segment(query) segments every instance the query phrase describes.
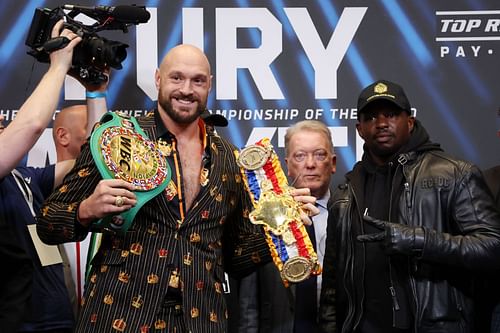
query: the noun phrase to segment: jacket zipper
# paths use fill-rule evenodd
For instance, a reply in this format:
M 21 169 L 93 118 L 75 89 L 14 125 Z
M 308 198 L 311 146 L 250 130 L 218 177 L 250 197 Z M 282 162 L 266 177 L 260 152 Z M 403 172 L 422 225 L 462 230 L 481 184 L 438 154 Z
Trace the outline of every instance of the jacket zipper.
M 413 326 L 414 332 L 418 332 L 418 324 L 420 321 L 420 312 L 421 312 L 419 304 L 417 300 L 417 296 L 415 279 L 414 279 L 412 274 L 418 270 L 417 263 L 410 258 L 408 258 L 408 277 L 413 298 L 412 298 L 414 305 L 414 324 Z M 403 174 L 406 181 L 404 185 L 405 189 L 406 204 L 407 212 L 406 210 L 407 220 L 411 215 L 411 206 L 412 208 L 411 199 L 411 192 L 406 170 L 403 164 Z
M 349 307 L 345 322 L 347 323 L 350 318 L 355 320 L 352 326 L 352 330 L 356 330 L 356 329 L 359 324 L 363 314 L 363 306 L 360 307 L 360 314 L 354 319 L 354 315 L 356 311 L 355 305 Z M 354 290 L 354 267 L 351 261 L 351 264 L 350 262 L 351 270 L 350 274 L 351 278 L 349 282 L 350 284 L 350 288 L 345 288 L 346 294 L 348 298 L 348 304 L 354 304 L 352 295 L 347 289 Z M 349 184 L 348 190 L 350 191 L 354 202 L 358 203 L 356 195 L 352 185 Z M 358 207 L 357 211 L 360 221 L 362 221 L 362 215 Z M 343 325 L 342 332 L 346 332 L 345 328 L 349 325 Z M 354 248 L 350 248 L 352 257 L 354 254 Z M 364 301 L 364 292 L 361 298 L 361 305 Z M 364 266 L 362 274 L 363 278 L 363 284 L 364 282 Z M 363 228 L 361 223 L 362 232 L 363 232 Z M 352 229 L 352 223 L 351 226 Z
M 396 291 L 394 287 L 394 283 L 392 273 L 392 261 L 390 256 L 388 257 L 389 275 L 389 283 L 390 281 L 389 289 L 392 301 L 392 326 L 396 328 L 396 311 L 399 311 L 400 308 L 396 293 Z M 393 201 L 394 180 L 394 176 L 398 171 L 400 165 L 398 164 L 394 173 L 392 176 L 392 183 L 390 192 L 389 205 L 389 210 L 388 215 L 390 223 L 391 221 L 391 216 Z M 391 170 L 394 162 L 389 162 L 389 170 Z
M 411 207 L 410 195 L 409 188 L 409 184 L 406 180 L 406 176 L 404 171 L 404 167 L 408 160 L 407 155 L 402 154 L 397 158 L 398 164 L 395 171 L 393 175 L 393 180 L 390 193 L 389 210 L 389 221 L 390 219 L 392 210 L 393 198 L 393 191 L 395 186 L 394 181 L 394 175 L 396 175 L 401 166 L 401 171 L 405 180 L 404 187 L 404 192 L 407 210 Z M 389 256 L 389 274 L 390 284 L 389 289 L 391 296 L 392 302 L 393 322 L 393 327 L 396 327 L 396 311 L 400 311 L 400 306 L 398 300 L 394 284 L 392 273 L 392 262 Z M 393 162 L 389 162 L 389 167 L 392 168 Z M 413 286 L 411 291 L 414 293 Z
M 413 327 L 414 332 L 418 332 L 418 324 L 420 320 L 420 309 L 419 304 L 417 301 L 416 283 L 413 277 L 413 272 L 416 272 L 418 270 L 417 263 L 409 258 L 408 259 L 408 276 L 411 292 L 413 297 L 412 299 L 414 304 L 415 310 L 414 314 Z M 411 194 L 409 182 L 405 165 L 408 160 L 407 156 L 401 155 L 398 161 L 402 166 L 402 171 L 404 179 L 405 179 L 404 188 L 406 204 L 406 216 L 408 221 L 411 214 L 411 210 L 412 206 L 411 199 Z

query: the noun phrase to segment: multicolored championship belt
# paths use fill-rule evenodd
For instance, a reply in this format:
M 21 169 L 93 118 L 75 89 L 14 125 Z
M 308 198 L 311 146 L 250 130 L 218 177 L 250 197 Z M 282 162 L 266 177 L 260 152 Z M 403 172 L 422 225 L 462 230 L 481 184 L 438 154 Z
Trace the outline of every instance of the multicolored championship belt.
M 108 216 L 93 224 L 92 228 L 98 231 L 109 231 L 120 234 L 125 234 L 130 227 L 136 214 L 143 205 L 165 189 L 171 178 L 171 170 L 165 156 L 158 148 L 153 141 L 149 140 L 135 118 L 122 113 L 109 112 L 103 116 L 99 127 L 93 131 L 90 140 L 90 149 L 98 170 L 104 179 L 122 179 L 134 185 L 137 202 L 134 207 L 118 215 Z
M 253 203 L 254 209 L 249 216 L 252 223 L 262 225 L 271 254 L 285 284 L 300 282 L 308 278 L 311 274 L 316 275 L 321 273 L 321 268 L 317 260 L 317 256 L 300 216 L 300 204 L 292 197 L 288 183 L 277 156 L 268 138 L 264 138 L 260 141 L 241 150 L 239 154 L 238 161 L 245 184 Z

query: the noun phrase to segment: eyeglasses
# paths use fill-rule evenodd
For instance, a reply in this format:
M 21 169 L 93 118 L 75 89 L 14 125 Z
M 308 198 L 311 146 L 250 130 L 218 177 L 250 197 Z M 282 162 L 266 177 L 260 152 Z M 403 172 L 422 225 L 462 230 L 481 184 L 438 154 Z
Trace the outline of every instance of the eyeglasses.
M 301 162 L 305 161 L 308 156 L 312 155 L 315 161 L 321 162 L 326 160 L 328 156 L 328 152 L 324 150 L 317 150 L 313 152 L 309 152 L 299 151 L 293 154 L 292 157 L 295 161 L 300 163 Z

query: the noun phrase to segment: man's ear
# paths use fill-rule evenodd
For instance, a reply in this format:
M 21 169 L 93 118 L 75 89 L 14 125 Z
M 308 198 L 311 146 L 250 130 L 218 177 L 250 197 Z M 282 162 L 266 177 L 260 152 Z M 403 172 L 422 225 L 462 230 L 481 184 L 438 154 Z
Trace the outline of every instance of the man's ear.
M 361 125 L 358 121 L 358 123 L 356 123 L 356 128 L 359 135 L 363 140 L 365 139 L 364 134 L 363 134 Z
M 409 132 L 411 133 L 413 130 L 415 122 L 415 117 L 411 116 L 408 117 L 408 122 Z
M 157 90 L 159 90 L 161 81 L 161 78 L 159 69 L 156 69 L 155 74 L 155 85 Z
M 213 75 L 210 75 L 209 79 L 209 83 L 208 92 L 210 92 L 212 88 Z
M 69 145 L 70 139 L 70 135 L 66 128 L 62 127 L 58 127 L 56 130 L 56 138 L 59 144 L 63 146 L 65 146 Z
M 337 155 L 333 154 L 332 159 L 332 173 L 333 175 L 336 171 L 336 156 Z

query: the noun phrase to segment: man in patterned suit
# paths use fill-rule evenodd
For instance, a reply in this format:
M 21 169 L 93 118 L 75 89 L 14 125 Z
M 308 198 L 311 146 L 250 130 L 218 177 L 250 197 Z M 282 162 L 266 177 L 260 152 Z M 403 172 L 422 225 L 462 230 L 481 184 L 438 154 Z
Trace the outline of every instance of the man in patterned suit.
M 76 332 L 112 332 L 116 331 L 145 332 L 156 330 L 171 332 L 222 332 L 226 330 L 227 315 L 222 289 L 224 269 L 234 274 L 246 274 L 262 263 L 270 261 L 267 245 L 259 230 L 248 221 L 247 216 L 251 206 L 241 178 L 235 155 L 235 147 L 217 135 L 200 117 L 205 109 L 212 78 L 208 59 L 197 47 L 179 44 L 166 55 L 155 75 L 155 82 L 159 92 L 157 110 L 138 120 L 141 127 L 163 150 L 172 168 L 172 179 L 165 190 L 142 206 L 128 232 L 122 236 L 104 235 L 101 247 L 93 261 L 93 265 L 76 328 Z M 52 244 L 85 239 L 92 223 L 105 216 L 122 212 L 136 205 L 137 197 L 131 184 L 120 179 L 102 180 L 89 149 L 89 145 L 85 145 L 74 169 L 46 202 L 39 217 L 38 231 L 43 241 Z M 295 198 L 316 214 L 314 200 L 306 190 L 295 192 Z

